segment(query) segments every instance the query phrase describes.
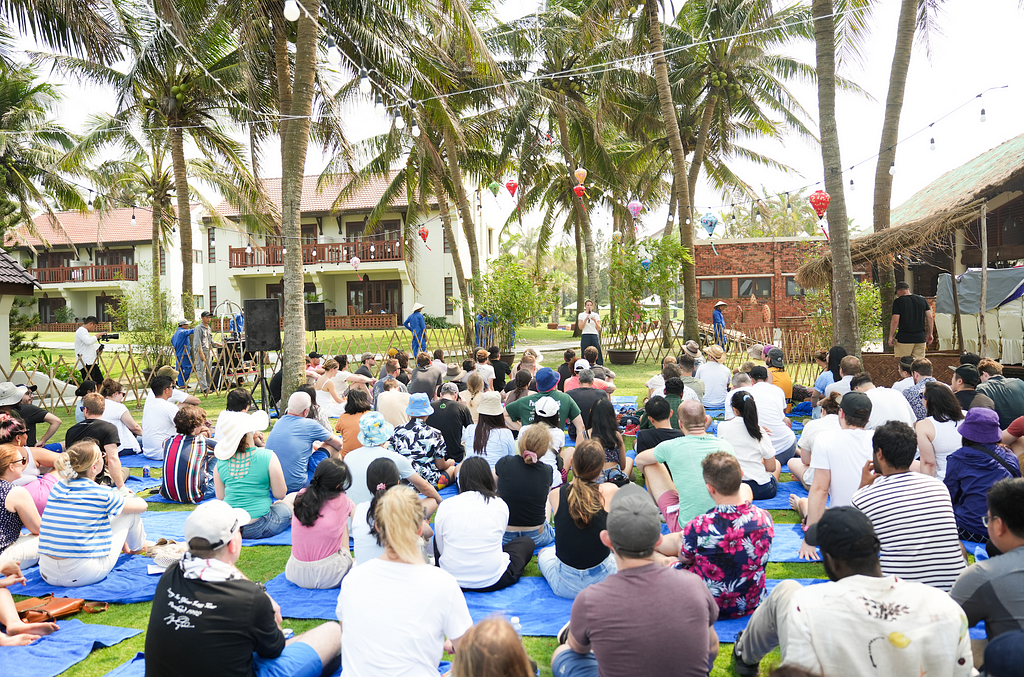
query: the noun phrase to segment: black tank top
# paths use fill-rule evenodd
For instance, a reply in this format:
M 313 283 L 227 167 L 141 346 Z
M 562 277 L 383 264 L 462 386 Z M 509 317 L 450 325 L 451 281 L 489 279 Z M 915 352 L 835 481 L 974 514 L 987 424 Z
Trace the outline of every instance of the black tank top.
M 567 496 L 570 483 L 565 483 L 560 488 L 559 505 L 554 517 L 556 554 L 559 560 L 567 565 L 579 570 L 585 570 L 597 566 L 608 557 L 610 550 L 600 541 L 600 532 L 606 528 L 607 513 L 603 508 L 592 518 L 586 529 L 580 529 L 570 515 Z

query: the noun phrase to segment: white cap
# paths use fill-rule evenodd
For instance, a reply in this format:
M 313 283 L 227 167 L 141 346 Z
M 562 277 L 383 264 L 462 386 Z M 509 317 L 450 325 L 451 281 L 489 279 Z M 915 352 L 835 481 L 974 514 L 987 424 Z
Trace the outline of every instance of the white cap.
M 184 532 L 186 543 L 195 538 L 202 538 L 209 542 L 211 551 L 225 546 L 233 537 L 234 533 L 251 520 L 250 516 L 245 510 L 233 508 L 226 502 L 219 500 L 212 500 L 198 506 L 195 510 L 191 512 L 185 523 Z
M 590 369 L 591 366 L 588 360 L 581 358 L 575 362 L 574 369 L 575 372 L 579 372 L 585 369 Z
M 535 403 L 535 413 L 540 416 L 545 418 L 558 415 L 560 407 L 559 403 L 554 397 L 546 396 L 538 399 Z

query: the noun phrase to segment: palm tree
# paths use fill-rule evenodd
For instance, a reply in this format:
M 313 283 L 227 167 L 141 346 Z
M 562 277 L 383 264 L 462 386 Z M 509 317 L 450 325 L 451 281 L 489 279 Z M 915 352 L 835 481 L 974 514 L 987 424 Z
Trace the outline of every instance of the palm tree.
M 812 0 L 812 12 L 814 17 L 819 116 L 825 187 L 831 198 L 827 214 L 830 236 L 829 241 L 833 265 L 832 305 L 834 322 L 834 344 L 843 346 L 851 354 L 859 356 L 861 348 L 853 271 L 850 249 L 838 131 L 835 116 L 836 68 L 836 33 L 832 0 Z
M 94 62 L 111 63 L 121 55 L 120 31 L 124 21 L 122 3 L 109 0 L 1 0 L 0 5 L 0 63 L 5 68 L 17 68 L 16 42 L 22 35 L 30 34 L 39 42 L 61 51 L 85 56 Z
M 6 202 L 4 224 L 8 228 L 16 224 L 46 242 L 36 230 L 32 217 L 39 210 L 49 213 L 52 227 L 62 230 L 53 209 L 85 209 L 86 203 L 75 185 L 62 176 L 67 167 L 61 161 L 75 142 L 75 137 L 54 120 L 53 116 L 59 97 L 55 88 L 38 80 L 35 70 L 27 65 L 0 70 L 0 178 L 0 198 Z

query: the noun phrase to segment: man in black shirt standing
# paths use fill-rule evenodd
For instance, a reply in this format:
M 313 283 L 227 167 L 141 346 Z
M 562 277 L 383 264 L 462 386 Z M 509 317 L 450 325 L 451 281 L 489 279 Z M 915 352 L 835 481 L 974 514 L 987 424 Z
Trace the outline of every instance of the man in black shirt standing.
M 437 429 L 441 432 L 444 439 L 446 450 L 445 458 L 453 460 L 458 464 L 463 460 L 465 453 L 463 435 L 465 428 L 473 423 L 472 416 L 468 406 L 459 400 L 459 390 L 455 383 L 444 383 L 440 388 L 440 398 L 432 403 L 433 412 L 426 420 L 427 425 Z
M 934 316 L 929 304 L 923 297 L 911 293 L 908 283 L 902 282 L 896 284 L 896 298 L 893 303 L 888 343 L 893 347 L 896 359 L 910 354 L 916 359 L 924 359 L 926 351 L 926 345 L 931 343 L 933 339 Z
M 260 585 L 249 580 L 235 566 L 241 550 L 241 527 L 251 519 L 248 514 L 217 499 L 197 506 L 185 522 L 185 537 L 190 549 L 180 562 L 173 565 L 162 575 L 152 605 L 145 645 L 146 677 L 260 677 L 265 675 L 318 676 L 340 656 L 341 627 L 337 622 L 325 623 L 286 642 L 281 626 L 280 608 Z
M 101 475 L 105 475 L 114 486 L 120 489 L 124 488 L 124 483 L 128 475 L 127 469 L 123 469 L 119 460 L 118 449 L 120 445 L 119 432 L 114 425 L 101 419 L 105 408 L 105 399 L 98 393 L 90 393 L 83 398 L 84 421 L 68 428 L 65 434 L 65 449 L 84 439 L 93 439 L 101 450 L 104 458 L 105 467 Z M 97 483 L 106 484 L 101 478 L 97 476 Z
M 498 391 L 502 391 L 506 384 L 506 380 L 511 372 L 511 366 L 501 360 L 500 349 L 496 346 L 490 346 L 488 350 L 490 364 L 494 371 L 493 390 Z

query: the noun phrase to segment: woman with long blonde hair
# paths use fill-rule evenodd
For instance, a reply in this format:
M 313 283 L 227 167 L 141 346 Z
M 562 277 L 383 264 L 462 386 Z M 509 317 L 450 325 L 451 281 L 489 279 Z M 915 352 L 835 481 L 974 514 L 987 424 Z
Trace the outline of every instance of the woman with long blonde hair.
M 468 388 L 459 394 L 460 399 L 468 406 L 474 423 L 478 423 L 478 411 L 484 392 L 484 383 L 482 375 L 478 372 L 474 371 L 468 375 L 466 382 Z
M 609 548 L 601 542 L 600 534 L 605 528 L 610 502 L 618 487 L 612 483 L 595 484 L 595 480 L 603 471 L 605 455 L 602 443 L 595 439 L 588 439 L 576 445 L 572 458 L 573 480 L 552 491 L 549 498 L 554 510 L 555 535 L 554 544 L 541 551 L 538 556 L 538 565 L 542 574 L 557 596 L 572 599 L 588 585 L 599 582 L 617 571 L 616 561 Z
M 40 516 L 29 492 L 24 487 L 16 486 L 12 483 L 20 478 L 29 458 L 24 448 L 10 444 L 0 445 L 0 565 L 10 562 L 18 562 L 24 568 L 32 567 L 38 560 L 38 536 L 40 525 Z M 28 529 L 29 533 L 22 536 L 22 528 Z
M 342 581 L 336 612 L 343 629 L 342 664 L 356 674 L 435 674 L 443 652 L 456 649 L 462 636 L 473 624 L 461 589 L 453 576 L 437 567 L 427 565 L 422 550 L 423 508 L 414 490 L 404 486 L 393 486 L 380 496 L 374 511 L 374 524 L 384 548 L 384 554 L 351 570 Z

